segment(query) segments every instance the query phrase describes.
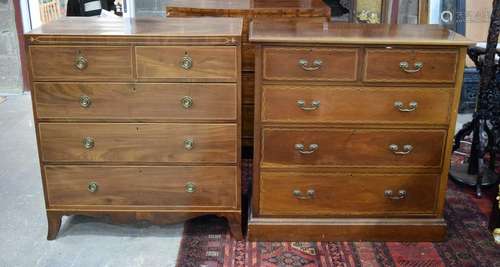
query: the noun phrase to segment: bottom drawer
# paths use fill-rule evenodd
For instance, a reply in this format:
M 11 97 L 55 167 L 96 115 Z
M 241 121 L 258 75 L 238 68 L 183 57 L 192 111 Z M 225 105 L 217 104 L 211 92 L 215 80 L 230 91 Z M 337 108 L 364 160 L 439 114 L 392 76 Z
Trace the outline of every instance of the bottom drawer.
M 435 206 L 439 174 L 311 174 L 289 173 L 270 173 L 262 172 L 260 182 L 260 215 L 295 216 L 321 217 L 328 216 L 385 216 L 429 214 L 433 213 Z
M 237 208 L 237 170 L 236 166 L 218 167 L 188 167 L 174 166 L 134 167 L 70 166 L 51 166 L 44 167 L 46 180 L 48 202 L 50 207 L 59 206 L 97 206 L 153 206 L 169 208 L 226 207 Z

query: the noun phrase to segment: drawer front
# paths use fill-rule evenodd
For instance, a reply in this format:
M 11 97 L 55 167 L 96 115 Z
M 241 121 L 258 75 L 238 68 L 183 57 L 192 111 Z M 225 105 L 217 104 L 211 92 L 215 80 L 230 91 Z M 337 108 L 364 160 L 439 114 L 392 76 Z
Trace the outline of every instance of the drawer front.
M 325 81 L 357 81 L 358 49 L 326 48 L 264 48 L 263 57 L 263 78 L 268 80 Z
M 186 83 L 168 84 L 121 84 L 87 83 L 35 83 L 35 100 L 38 117 L 44 119 L 64 118 L 85 120 L 96 119 L 166 119 L 173 120 L 178 119 L 182 121 L 191 120 L 236 120 L 237 115 L 237 89 L 235 84 L 190 84 Z
M 52 166 L 45 166 L 45 171 L 48 193 L 48 201 L 50 206 L 79 205 L 119 206 L 155 206 L 175 208 L 198 207 L 236 207 L 237 203 L 236 167 L 151 167 L 127 167 L 79 166 Z
M 30 46 L 29 50 L 31 62 L 33 80 L 69 81 L 86 81 L 90 80 L 101 81 L 109 81 L 132 80 L 132 55 L 130 47 L 115 47 L 93 46 L 86 47 L 74 46 Z
M 310 129 L 299 130 L 277 129 L 263 129 L 263 140 L 262 163 L 264 167 L 275 167 L 291 165 L 336 166 L 350 167 L 361 166 L 386 167 L 440 167 L 444 142 L 445 142 L 446 130 L 404 130 L 400 129 L 388 130 L 342 129 Z
M 388 175 L 380 174 L 332 174 L 288 173 L 269 173 L 263 172 L 261 176 L 260 195 L 260 215 L 299 216 L 327 216 L 331 215 L 351 217 L 361 215 L 385 216 L 396 215 L 429 214 L 433 212 L 435 208 L 436 197 L 439 174 L 392 174 Z
M 229 82 L 236 82 L 237 78 L 238 65 L 237 60 L 237 51 L 235 47 L 212 47 L 190 46 L 167 46 L 155 47 L 147 46 L 143 47 L 139 46 L 135 48 L 138 79 L 166 79 L 183 81 L 210 80 Z
M 421 83 L 455 83 L 456 72 L 458 61 L 458 50 L 429 50 L 407 49 L 366 49 L 364 81 L 369 82 L 398 82 Z
M 118 123 L 114 124 L 104 123 L 39 123 L 40 144 L 42 160 L 58 162 L 188 162 L 213 163 L 235 163 L 237 152 L 237 124 L 185 124 L 163 123 Z
M 437 124 L 447 124 L 449 119 L 449 109 L 451 98 L 449 89 L 425 88 L 369 88 L 332 87 L 322 86 L 307 86 L 267 85 L 263 87 L 262 108 L 262 121 L 266 122 L 297 123 L 414 123 Z

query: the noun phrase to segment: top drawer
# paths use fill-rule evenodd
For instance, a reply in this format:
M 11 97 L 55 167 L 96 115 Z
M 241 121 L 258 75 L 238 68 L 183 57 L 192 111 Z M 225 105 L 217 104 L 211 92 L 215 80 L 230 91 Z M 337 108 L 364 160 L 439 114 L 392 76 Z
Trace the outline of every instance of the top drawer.
M 140 80 L 156 80 L 161 79 L 175 81 L 202 81 L 235 82 L 237 79 L 238 66 L 237 55 L 237 51 L 235 47 L 227 46 L 214 47 L 196 46 L 139 46 L 135 48 L 137 69 L 137 78 Z
M 265 48 L 263 54 L 264 54 L 263 69 L 263 78 L 268 80 L 323 81 L 357 81 L 358 49 L 338 48 Z
M 415 83 L 454 83 L 455 81 L 458 58 L 458 50 L 441 50 L 401 49 L 366 49 L 365 64 L 365 68 L 363 80 L 366 82 L 392 82 Z
M 86 81 L 90 80 L 101 81 L 110 81 L 130 80 L 132 77 L 131 49 L 128 47 L 111 47 L 89 46 L 82 47 L 78 46 L 30 46 L 29 51 L 31 59 L 31 67 L 34 80 L 45 81 Z

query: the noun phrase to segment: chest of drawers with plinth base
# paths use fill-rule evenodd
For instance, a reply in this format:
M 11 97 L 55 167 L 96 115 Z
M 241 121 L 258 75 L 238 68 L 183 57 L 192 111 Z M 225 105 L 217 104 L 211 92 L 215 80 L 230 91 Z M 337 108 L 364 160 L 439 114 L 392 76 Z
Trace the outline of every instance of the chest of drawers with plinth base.
M 435 25 L 371 25 L 292 22 L 286 23 L 254 21 L 250 28 L 250 40 L 256 44 L 256 79 L 254 147 L 254 175 L 248 235 L 250 240 L 322 240 L 431 241 L 444 240 L 446 225 L 443 215 L 449 163 L 467 46 L 471 43 L 459 35 Z
M 240 65 L 242 20 L 237 18 L 133 19 L 83 18 L 65 18 L 43 26 L 26 35 L 27 52 L 30 63 L 34 112 L 49 227 L 48 239 L 54 239 L 58 233 L 63 215 L 111 216 L 112 222 L 122 223 L 138 220 L 145 220 L 155 223 L 174 223 L 205 214 L 213 214 L 227 218 L 232 234 L 241 240 L 240 144 L 241 118 L 241 98 Z

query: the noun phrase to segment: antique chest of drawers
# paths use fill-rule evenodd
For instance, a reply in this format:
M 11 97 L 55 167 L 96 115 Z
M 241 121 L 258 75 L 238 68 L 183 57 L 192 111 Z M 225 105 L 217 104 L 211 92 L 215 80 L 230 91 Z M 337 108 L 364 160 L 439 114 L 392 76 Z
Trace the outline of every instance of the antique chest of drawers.
M 241 89 L 240 66 L 242 18 L 184 18 L 152 19 L 65 18 L 41 27 L 26 35 L 27 52 L 30 63 L 34 112 L 49 227 L 48 239 L 55 239 L 64 215 L 80 214 L 94 216 L 109 216 L 118 223 L 136 220 L 146 220 L 156 223 L 172 223 L 207 214 L 214 214 L 228 219 L 232 235 L 241 239 L 240 145 L 241 117 Z
M 249 240 L 378 240 L 423 241 L 441 240 L 445 237 L 446 225 L 443 214 L 450 156 L 462 80 L 466 50 L 470 42 L 461 36 L 435 25 L 375 25 L 254 21 L 250 28 L 250 40 L 256 44 L 256 67 L 254 173 L 249 235 Z
M 242 55 L 242 143 L 245 148 L 251 148 L 253 144 L 254 80 L 254 69 L 255 49 L 254 44 L 248 41 L 248 35 L 249 25 L 252 19 L 289 20 L 325 21 L 329 19 L 331 15 L 330 7 L 321 0 L 241 0 L 212 0 L 208 1 L 192 0 L 171 0 L 167 2 L 166 9 L 167 16 L 172 17 L 196 17 L 200 16 L 221 17 L 243 17 Z

